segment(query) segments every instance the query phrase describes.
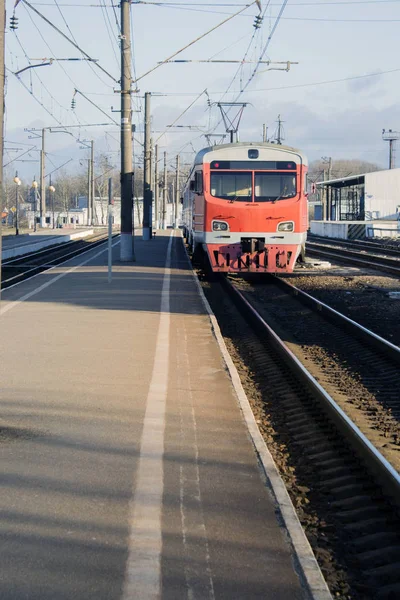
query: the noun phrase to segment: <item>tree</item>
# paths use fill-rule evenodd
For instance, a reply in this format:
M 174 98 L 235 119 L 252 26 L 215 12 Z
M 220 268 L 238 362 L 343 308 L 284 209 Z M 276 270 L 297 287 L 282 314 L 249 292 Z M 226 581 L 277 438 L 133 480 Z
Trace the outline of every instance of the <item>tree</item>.
M 381 170 L 380 166 L 374 163 L 371 163 L 357 159 L 338 159 L 336 160 L 332 160 L 330 176 L 330 179 L 336 179 L 353 175 L 357 175 L 371 172 Z M 309 180 L 313 183 L 324 180 L 324 172 L 326 180 L 328 176 L 328 163 L 321 159 L 310 162 L 308 173 Z

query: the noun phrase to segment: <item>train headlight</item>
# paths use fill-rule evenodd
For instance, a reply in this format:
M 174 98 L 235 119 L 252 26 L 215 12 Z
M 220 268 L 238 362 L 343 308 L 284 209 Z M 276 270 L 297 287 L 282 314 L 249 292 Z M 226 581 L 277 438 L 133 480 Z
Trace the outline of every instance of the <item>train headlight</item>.
M 287 222 L 282 222 L 278 224 L 277 231 L 283 231 L 292 232 L 294 229 L 294 223 L 293 221 L 289 221 Z
M 223 221 L 213 221 L 212 224 L 212 230 L 215 231 L 228 231 L 229 229 L 229 224 Z

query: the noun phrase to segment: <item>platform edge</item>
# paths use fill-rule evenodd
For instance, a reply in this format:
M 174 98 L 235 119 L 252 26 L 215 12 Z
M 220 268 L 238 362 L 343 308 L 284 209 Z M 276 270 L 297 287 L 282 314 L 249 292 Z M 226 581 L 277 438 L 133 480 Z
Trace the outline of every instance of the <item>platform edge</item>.
M 300 571 L 300 577 L 307 589 L 311 600 L 334 600 L 327 585 L 309 542 L 305 534 L 275 462 L 260 432 L 251 408 L 249 401 L 241 383 L 240 377 L 227 349 L 216 318 L 203 291 L 197 276 L 192 267 L 190 259 L 182 239 L 183 244 L 190 268 L 204 306 L 210 319 L 212 328 L 228 371 L 251 439 L 275 500 L 283 522 Z

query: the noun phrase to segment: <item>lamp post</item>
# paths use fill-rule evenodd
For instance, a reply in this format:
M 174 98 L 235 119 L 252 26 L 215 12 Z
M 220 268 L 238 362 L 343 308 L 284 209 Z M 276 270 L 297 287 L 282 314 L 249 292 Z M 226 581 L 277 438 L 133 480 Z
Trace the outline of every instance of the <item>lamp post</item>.
M 54 198 L 55 188 L 51 183 L 51 175 L 50 177 L 50 184 L 48 189 L 51 194 L 52 204 L 52 227 L 54 230 L 55 226 L 55 222 L 54 203 Z
M 18 188 L 21 184 L 21 181 L 18 176 L 17 170 L 14 179 L 14 181 L 16 185 L 16 204 L 15 209 L 16 207 L 15 218 L 15 227 L 16 231 L 15 234 L 19 236 L 19 225 L 18 214 L 19 212 L 18 207 L 19 209 L 18 200 Z
M 37 229 L 36 217 L 37 203 L 37 193 L 38 183 L 34 177 L 34 179 L 32 183 L 32 187 L 34 191 L 34 199 L 33 218 L 33 229 L 35 233 Z

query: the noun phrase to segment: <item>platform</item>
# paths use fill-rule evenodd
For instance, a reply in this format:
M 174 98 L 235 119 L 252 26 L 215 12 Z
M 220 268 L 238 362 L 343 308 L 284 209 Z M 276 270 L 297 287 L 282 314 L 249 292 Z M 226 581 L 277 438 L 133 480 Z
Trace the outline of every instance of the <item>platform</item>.
M 86 229 L 72 230 L 65 229 L 45 230 L 41 230 L 34 233 L 15 235 L 8 234 L 2 236 L 2 258 L 3 260 L 20 256 L 48 247 L 73 240 L 84 238 L 94 234 L 93 227 Z
M 107 282 L 107 253 L 99 247 L 3 292 L 0 313 L 1 416 L 0 445 L 1 484 L 0 507 L 0 597 L 4 600 L 180 600 L 327 599 L 329 594 L 311 595 L 276 503 L 260 466 L 238 400 L 178 232 L 166 231 L 147 243 L 136 237 L 136 263 L 119 263 L 119 239 L 114 242 L 113 282 Z M 311 579 L 319 579 L 310 560 Z

